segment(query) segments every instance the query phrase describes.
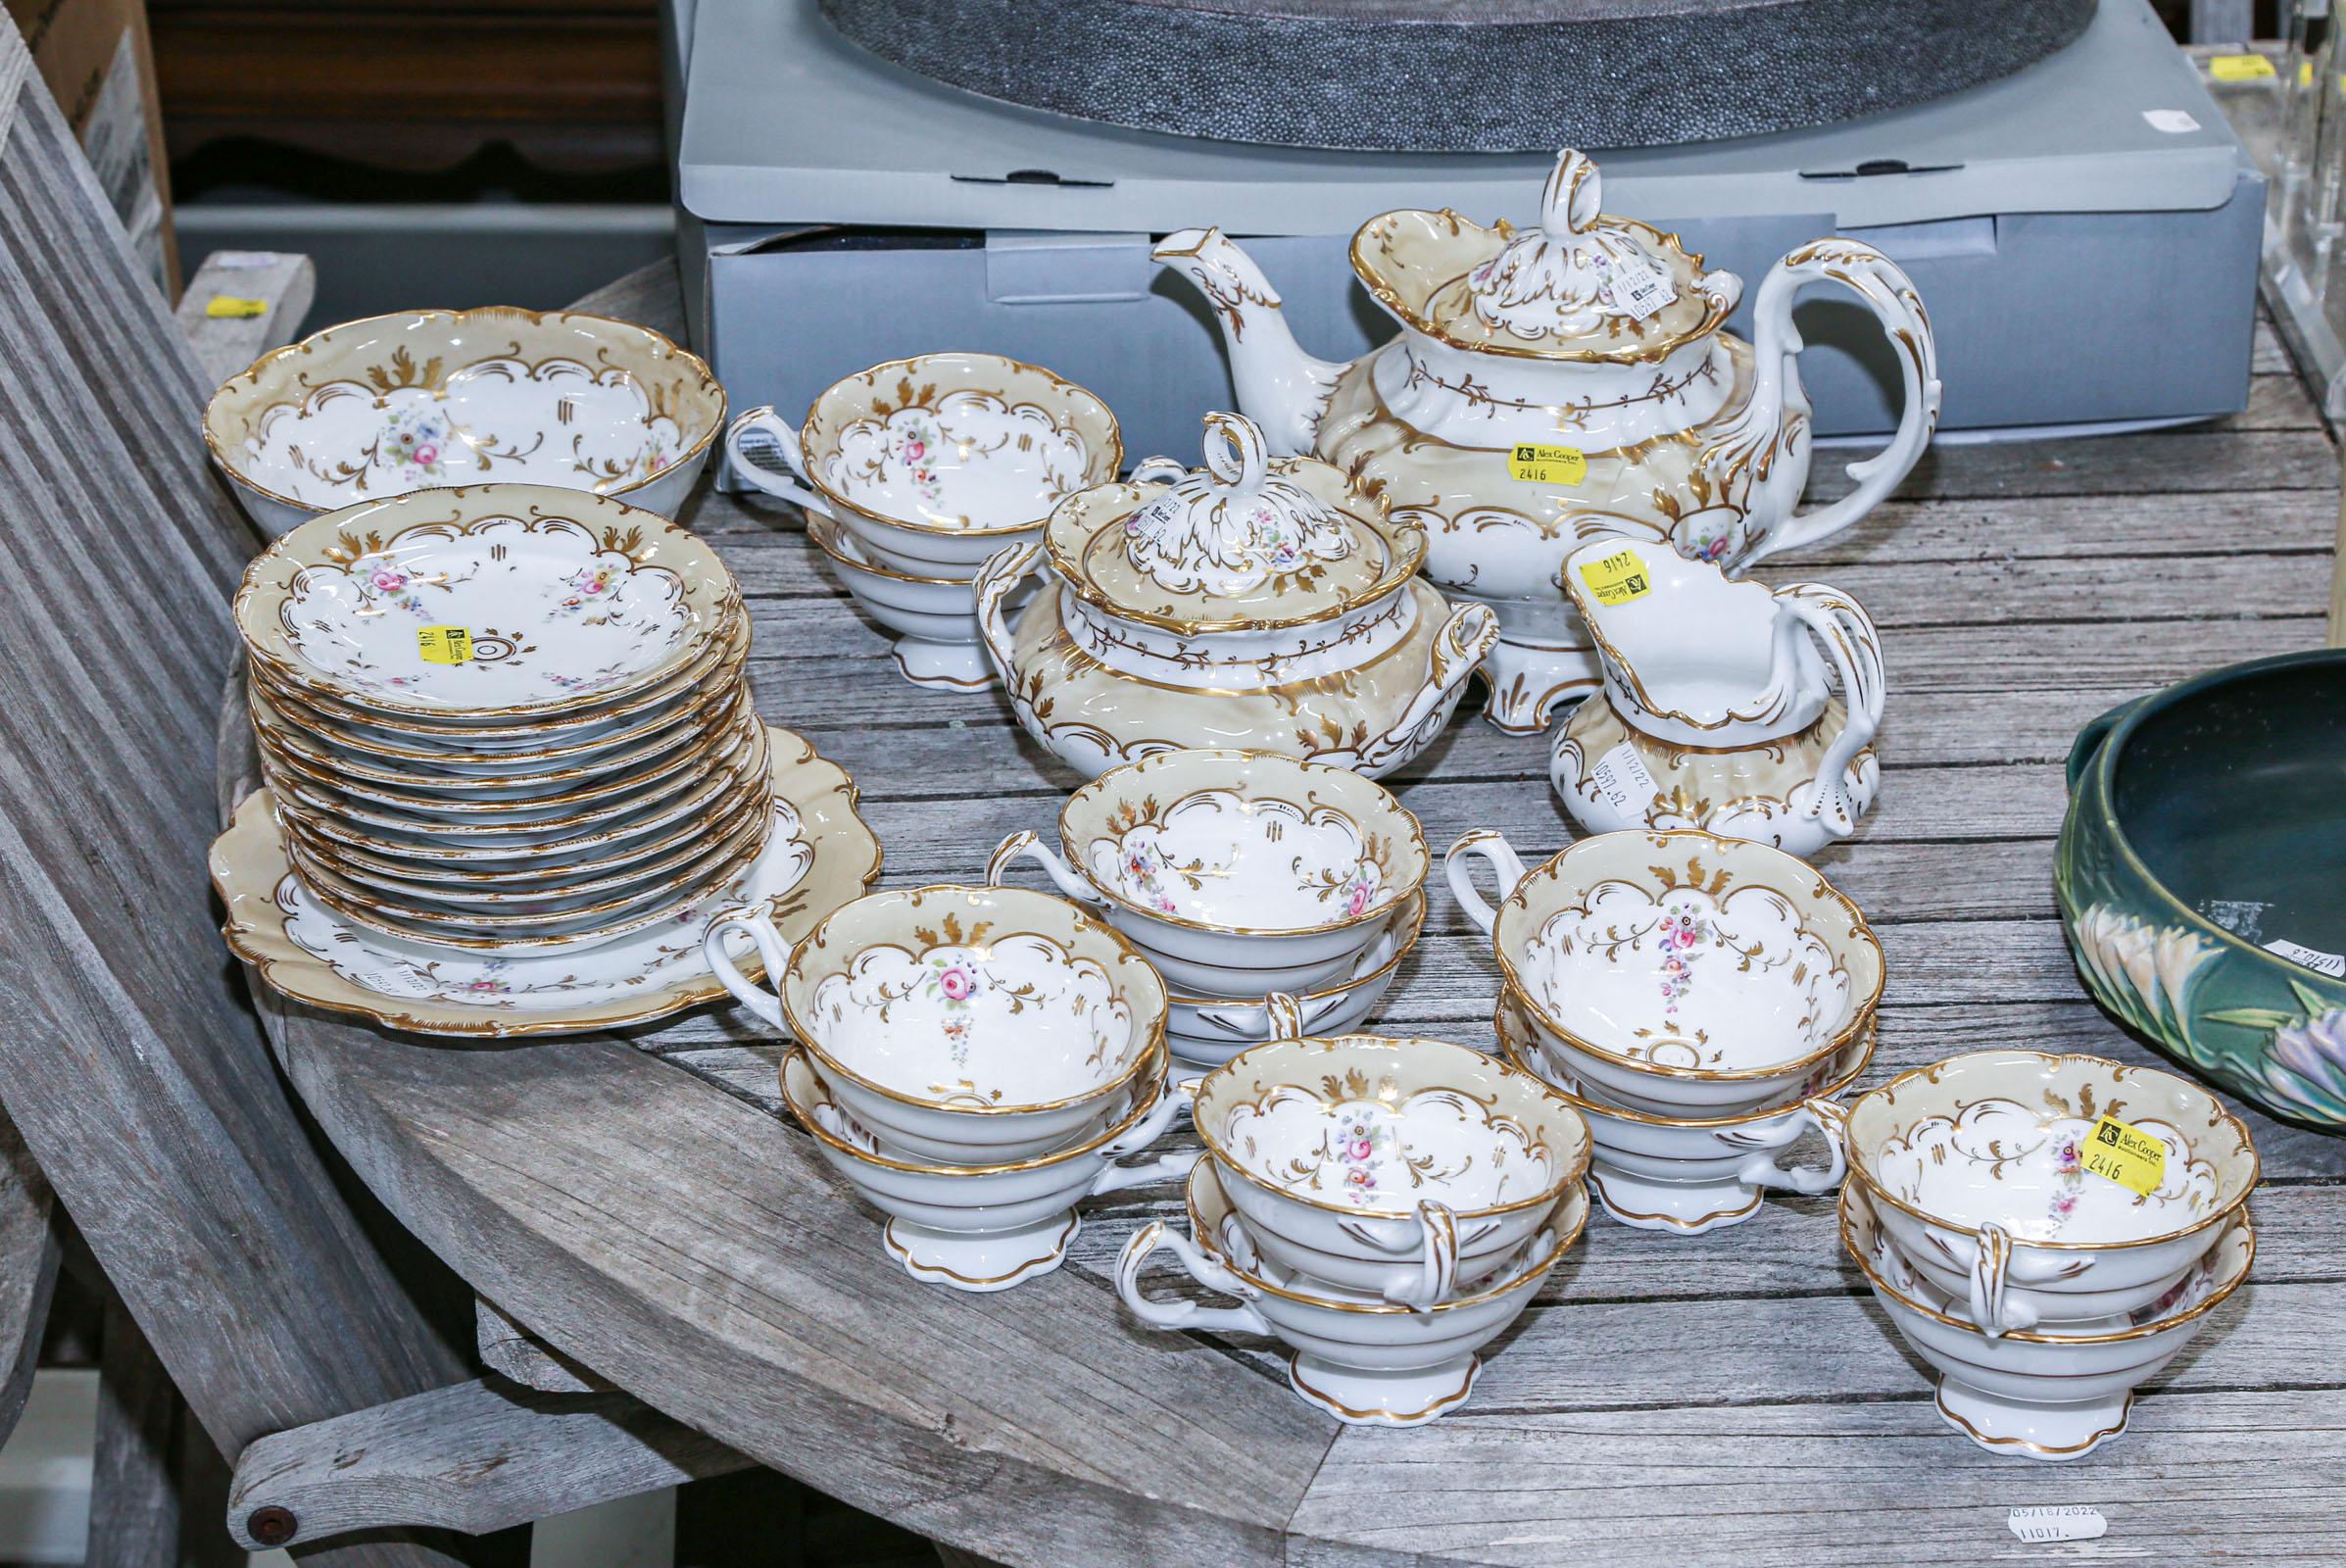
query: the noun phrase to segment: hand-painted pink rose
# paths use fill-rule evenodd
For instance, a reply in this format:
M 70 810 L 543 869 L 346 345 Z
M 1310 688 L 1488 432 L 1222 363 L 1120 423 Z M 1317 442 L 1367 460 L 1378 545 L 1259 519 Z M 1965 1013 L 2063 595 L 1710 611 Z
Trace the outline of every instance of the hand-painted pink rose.
M 958 1003 L 967 1001 L 976 988 L 974 977 L 966 970 L 958 966 L 951 966 L 942 971 L 939 978 L 940 990 L 949 1001 Z
M 1347 917 L 1356 917 L 1364 911 L 1371 900 L 1371 888 L 1364 879 L 1356 879 L 1349 887 L 1344 906 Z
M 417 445 L 412 461 L 417 466 L 430 468 L 438 462 L 439 448 L 432 444 Z
M 925 456 L 926 443 L 918 438 L 909 438 L 904 444 L 902 451 L 904 461 L 910 463 L 918 463 Z
M 380 567 L 372 573 L 370 579 L 372 585 L 381 592 L 396 593 L 405 589 L 409 580 L 406 574 L 386 567 Z

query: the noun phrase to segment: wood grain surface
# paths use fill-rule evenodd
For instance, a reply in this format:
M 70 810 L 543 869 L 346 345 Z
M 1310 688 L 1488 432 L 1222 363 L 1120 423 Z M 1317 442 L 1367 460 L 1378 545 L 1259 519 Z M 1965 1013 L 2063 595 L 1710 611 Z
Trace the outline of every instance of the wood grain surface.
M 2078 1463 L 2045 1468 L 1981 1453 L 1938 1422 L 1927 1379 L 1837 1251 L 1831 1200 L 1774 1197 L 1750 1223 L 1691 1240 L 1629 1230 L 1601 1217 L 1494 1351 L 1468 1407 L 1417 1432 L 1341 1429 L 1291 1398 L 1270 1346 L 1142 1332 L 1119 1309 L 1105 1277 L 1123 1238 L 1172 1207 L 1168 1188 L 1095 1202 L 1064 1270 L 995 1298 L 967 1298 L 912 1284 L 879 1252 L 876 1228 L 778 1112 L 771 1034 L 734 1009 L 710 1009 L 611 1038 L 486 1050 L 409 1040 L 274 1007 L 270 1025 L 294 1082 L 343 1153 L 413 1229 L 552 1347 L 679 1420 L 889 1519 L 1007 1564 L 1966 1564 L 2016 1554 L 2004 1511 L 2022 1503 L 2089 1502 L 2111 1520 L 2095 1556 L 2300 1563 L 2346 1558 L 2346 1370 L 2328 1345 L 2346 1308 L 2346 1144 L 2246 1111 L 2266 1163 L 2254 1279 L 2137 1401 L 2133 1430 Z M 2124 439 L 1940 449 L 1894 502 L 1771 581 L 1825 580 L 1854 591 L 1882 622 L 1890 688 L 1881 808 L 1820 865 L 1870 913 L 1889 956 L 1880 1053 L 1867 1081 L 1964 1050 L 2019 1044 L 2158 1061 L 2083 999 L 2051 902 L 2051 843 L 2065 805 L 2059 766 L 2077 725 L 2118 702 L 2212 664 L 2322 643 L 2337 507 L 2337 452 L 2265 332 L 2249 414 L 2212 426 Z M 1051 826 L 1072 776 L 1015 730 L 999 696 L 928 694 L 897 678 L 884 643 L 813 558 L 792 510 L 704 490 L 687 518 L 732 561 L 752 598 L 759 708 L 855 772 L 895 884 L 975 875 L 1002 833 Z M 1545 781 L 1546 747 L 1466 718 L 1393 783 L 1438 849 L 1466 828 L 1497 827 L 1527 854 L 1548 854 L 1572 835 Z M 1425 936 L 1383 1009 L 1386 1025 L 1488 1047 L 1496 972 L 1486 943 L 1437 888 Z M 673 279 L 639 273 L 588 307 L 673 329 Z

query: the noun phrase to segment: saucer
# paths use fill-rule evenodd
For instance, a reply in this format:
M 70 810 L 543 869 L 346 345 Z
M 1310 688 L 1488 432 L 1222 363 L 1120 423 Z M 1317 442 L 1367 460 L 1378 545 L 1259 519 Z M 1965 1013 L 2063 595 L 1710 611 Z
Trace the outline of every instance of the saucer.
M 701 924 L 717 907 L 766 900 L 785 938 L 794 942 L 831 911 L 861 895 L 879 874 L 879 842 L 855 811 L 856 791 L 850 777 L 791 731 L 769 726 L 769 776 L 775 818 L 763 852 L 738 881 L 655 928 L 583 954 L 484 959 L 456 949 L 429 962 L 381 945 L 312 898 L 292 874 L 267 789 L 248 796 L 210 852 L 212 878 L 228 914 L 222 930 L 232 951 L 256 966 L 271 988 L 305 1003 L 419 1033 L 499 1037 L 584 1032 L 656 1018 L 725 996 L 702 953 Z

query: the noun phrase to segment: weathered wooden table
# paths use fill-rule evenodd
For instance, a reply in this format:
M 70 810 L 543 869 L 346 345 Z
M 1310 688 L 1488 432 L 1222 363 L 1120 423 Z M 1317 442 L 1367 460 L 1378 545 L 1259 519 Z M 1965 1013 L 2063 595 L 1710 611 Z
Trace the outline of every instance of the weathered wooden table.
M 777 1110 L 772 1040 L 731 1009 L 629 1035 L 491 1048 L 392 1036 L 298 1013 L 273 1021 L 282 1060 L 322 1127 L 393 1211 L 477 1289 L 562 1351 L 692 1428 L 909 1528 L 1014 1564 L 1397 1563 L 1959 1563 L 2066 1550 L 2172 1561 L 2346 1558 L 2345 1264 L 2346 1145 L 2249 1113 L 2266 1163 L 2254 1282 L 2137 1402 L 2129 1434 L 2077 1464 L 2041 1467 L 1982 1453 L 1941 1425 L 1927 1379 L 1837 1252 L 1832 1200 L 1775 1197 L 1751 1223 L 1691 1240 L 1631 1230 L 1600 1217 L 1491 1360 L 1468 1407 L 1415 1432 L 1345 1429 L 1294 1399 L 1264 1347 L 1139 1331 L 1105 1281 L 1116 1248 L 1176 1194 L 1150 1190 L 1092 1208 L 1070 1267 L 998 1297 L 967 1297 L 913 1283 L 880 1252 L 876 1229 Z M 2247 414 L 2212 427 L 2091 441 L 1938 448 L 1891 505 L 1774 578 L 1820 578 L 1854 592 L 1882 625 L 1890 682 L 1882 802 L 1860 835 L 1819 863 L 1872 916 L 1891 962 L 1872 1081 L 1961 1050 L 2021 1045 L 2153 1060 L 2084 1000 L 2054 918 L 2050 845 L 2064 808 L 2061 760 L 2077 725 L 2121 700 L 2217 663 L 2322 644 L 2340 468 L 2334 448 L 2267 334 Z M 752 600 L 758 705 L 855 773 L 893 884 L 975 877 L 1002 834 L 1050 824 L 1074 777 L 1023 738 L 999 696 L 938 696 L 904 684 L 785 509 L 704 493 L 688 520 L 726 553 Z M 1529 857 L 1557 849 L 1570 832 L 1544 777 L 1546 747 L 1465 718 L 1393 783 L 1438 849 L 1466 828 L 1498 827 Z M 1486 945 L 1438 890 L 1424 938 L 1384 1008 L 1383 1028 L 1488 1045 L 1495 970 Z M 2022 1547 L 2005 1527 L 2014 1504 L 2093 1504 L 2110 1534 L 2092 1548 Z M 677 331 L 672 281 L 634 278 L 590 306 Z

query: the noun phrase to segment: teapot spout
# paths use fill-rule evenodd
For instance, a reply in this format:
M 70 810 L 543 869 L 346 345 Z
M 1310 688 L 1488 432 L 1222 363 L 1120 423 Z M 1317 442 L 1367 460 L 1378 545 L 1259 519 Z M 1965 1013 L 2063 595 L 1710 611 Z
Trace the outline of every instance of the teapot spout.
M 1300 350 L 1284 319 L 1280 297 L 1251 260 L 1217 228 L 1189 228 L 1168 234 L 1151 253 L 1155 261 L 1188 276 L 1204 295 L 1220 318 L 1240 411 L 1258 425 L 1275 456 L 1308 455 L 1337 382 L 1346 365 L 1316 359 Z

